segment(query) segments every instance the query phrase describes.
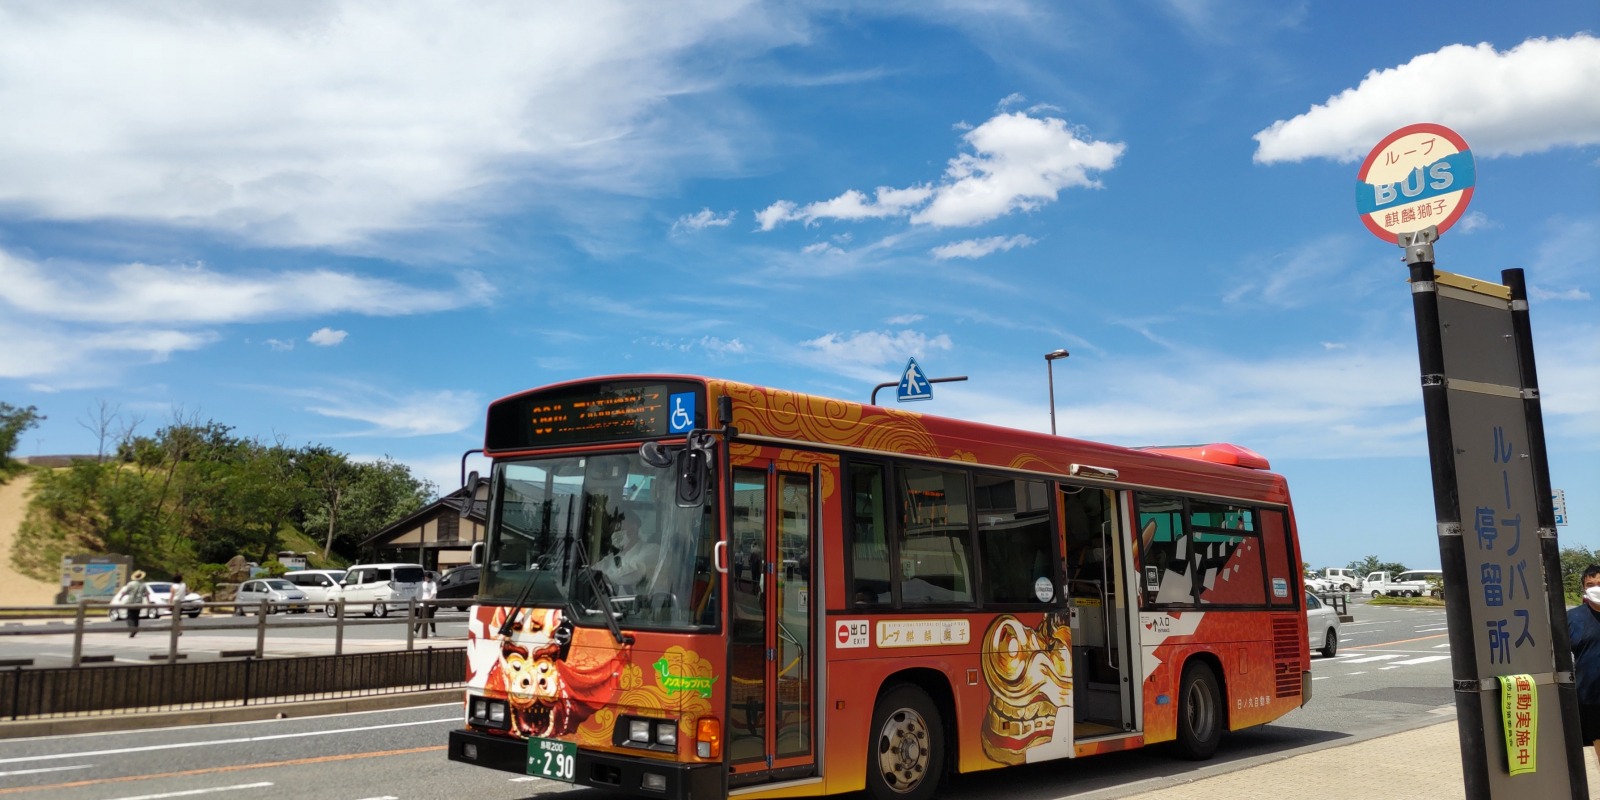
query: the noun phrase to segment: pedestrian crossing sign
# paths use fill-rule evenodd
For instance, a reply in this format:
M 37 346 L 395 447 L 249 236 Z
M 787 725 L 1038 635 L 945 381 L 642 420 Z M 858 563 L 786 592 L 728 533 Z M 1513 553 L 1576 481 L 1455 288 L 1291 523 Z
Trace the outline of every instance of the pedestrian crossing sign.
M 897 393 L 897 400 L 901 402 L 923 400 L 930 400 L 932 396 L 932 386 L 914 357 L 909 359 L 907 364 L 902 373 Z

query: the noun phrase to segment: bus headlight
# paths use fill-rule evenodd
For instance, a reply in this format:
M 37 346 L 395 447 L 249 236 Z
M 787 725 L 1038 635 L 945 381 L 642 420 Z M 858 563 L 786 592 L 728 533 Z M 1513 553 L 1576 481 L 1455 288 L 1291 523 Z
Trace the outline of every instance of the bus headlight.
M 643 748 L 661 752 L 676 752 L 678 740 L 677 735 L 678 720 L 669 719 L 624 716 L 618 719 L 613 740 L 617 744 L 629 747 Z
M 508 728 L 509 709 L 507 701 L 477 696 L 470 696 L 468 703 L 468 720 L 469 724 L 480 727 L 499 729 L 504 729 Z

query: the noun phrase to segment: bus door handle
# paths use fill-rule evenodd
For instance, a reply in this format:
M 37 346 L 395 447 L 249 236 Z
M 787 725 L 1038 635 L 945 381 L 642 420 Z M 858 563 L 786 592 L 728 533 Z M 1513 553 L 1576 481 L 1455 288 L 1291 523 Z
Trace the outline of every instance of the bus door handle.
M 715 543 L 713 550 L 713 564 L 716 571 L 722 574 L 728 574 L 727 553 L 727 542 L 723 541 L 719 541 Z
M 1120 672 L 1120 650 L 1115 645 L 1117 640 L 1113 639 L 1112 602 L 1116 593 L 1109 569 L 1114 553 L 1108 530 L 1102 525 L 1102 580 L 1101 589 L 1102 611 L 1101 615 L 1105 636 L 1107 651 L 1107 666 Z

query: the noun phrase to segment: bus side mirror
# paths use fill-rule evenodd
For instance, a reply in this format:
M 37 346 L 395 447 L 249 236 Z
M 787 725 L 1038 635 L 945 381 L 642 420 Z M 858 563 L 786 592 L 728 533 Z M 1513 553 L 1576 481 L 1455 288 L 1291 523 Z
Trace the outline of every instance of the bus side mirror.
M 676 474 L 676 505 L 682 508 L 692 508 L 700 506 L 704 500 L 706 485 L 708 456 L 706 452 L 693 447 L 687 447 L 675 453 Z
M 468 474 L 464 485 L 467 491 L 459 512 L 460 518 L 465 519 L 469 517 L 476 499 L 477 491 L 480 481 L 480 477 L 478 472 L 474 470 Z

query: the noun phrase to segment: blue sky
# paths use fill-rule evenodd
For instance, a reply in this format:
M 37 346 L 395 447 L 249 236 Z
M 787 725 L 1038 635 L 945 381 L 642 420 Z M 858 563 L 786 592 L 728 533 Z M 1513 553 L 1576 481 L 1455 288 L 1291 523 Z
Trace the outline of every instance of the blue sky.
M 931 376 L 970 375 L 911 409 L 1040 430 L 1050 427 L 1044 352 L 1071 350 L 1054 368 L 1060 432 L 1128 445 L 1231 441 L 1262 452 L 1292 482 L 1306 559 L 1322 567 L 1373 554 L 1420 568 L 1438 566 L 1411 308 L 1400 251 L 1362 228 L 1351 191 L 1362 156 L 1387 133 L 1411 122 L 1440 122 L 1463 134 L 1478 160 L 1473 208 L 1438 244 L 1439 268 L 1493 280 L 1507 267 L 1527 269 L 1554 484 L 1567 492 L 1565 541 L 1600 548 L 1600 38 L 1600 5 L 1579 2 L 1420 4 L 1141 2 L 614 3 L 0 3 L 0 401 L 37 406 L 49 419 L 25 437 L 17 454 L 94 452 L 101 403 L 146 434 L 178 417 L 219 420 L 246 436 L 328 444 L 364 458 L 391 455 L 448 490 L 462 452 L 479 444 L 486 402 L 543 383 L 617 372 L 693 372 L 862 401 L 914 355 Z

